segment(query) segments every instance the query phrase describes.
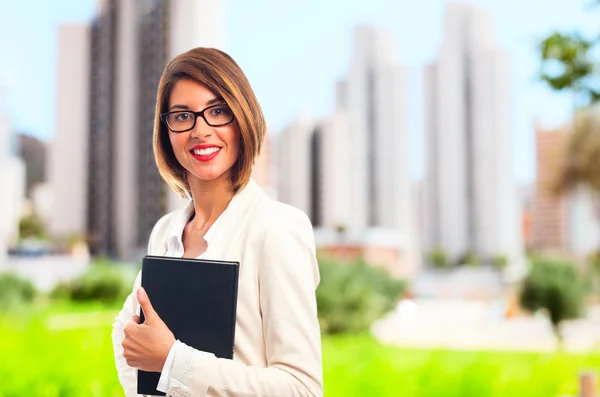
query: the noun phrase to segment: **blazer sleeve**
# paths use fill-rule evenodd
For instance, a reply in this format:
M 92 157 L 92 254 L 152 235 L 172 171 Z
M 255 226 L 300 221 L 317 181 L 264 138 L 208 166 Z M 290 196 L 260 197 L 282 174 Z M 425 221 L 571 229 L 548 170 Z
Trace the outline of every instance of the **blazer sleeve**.
M 126 299 L 122 309 L 113 322 L 112 335 L 113 348 L 116 366 L 119 380 L 124 389 L 125 397 L 136 397 L 141 395 L 137 394 L 137 370 L 128 365 L 123 355 L 122 341 L 124 340 L 124 327 L 134 314 L 139 314 L 139 304 L 136 297 L 136 291 L 141 285 L 141 270 L 135 280 L 132 292 Z M 149 239 L 148 254 L 155 254 L 160 245 L 161 236 L 165 231 L 169 223 L 169 217 L 166 215 L 158 221 L 153 230 Z
M 123 355 L 123 351 L 122 342 L 124 338 L 124 327 L 126 324 L 137 311 L 138 304 L 135 293 L 141 284 L 141 271 L 137 277 L 131 294 L 127 298 L 122 309 L 114 321 L 112 331 L 112 338 L 115 361 L 119 380 L 124 390 L 126 397 L 137 397 L 137 373 L 136 369 L 129 366 L 126 361 Z
M 267 368 L 253 367 L 231 360 L 217 358 L 212 354 L 196 350 L 184 344 L 180 345 L 174 358 L 168 394 L 175 397 L 193 396 L 230 397 L 260 396 L 265 397 L 321 397 L 323 393 L 320 330 L 318 322 L 315 291 L 320 281 L 312 226 L 305 214 L 294 209 L 290 215 L 282 216 L 269 226 L 265 234 L 258 267 L 260 298 L 260 309 L 262 313 L 267 362 Z

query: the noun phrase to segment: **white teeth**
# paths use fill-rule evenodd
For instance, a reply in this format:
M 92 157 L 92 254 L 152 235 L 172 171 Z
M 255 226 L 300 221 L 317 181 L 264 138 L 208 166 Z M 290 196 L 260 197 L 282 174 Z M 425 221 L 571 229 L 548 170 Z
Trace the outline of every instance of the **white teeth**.
M 203 149 L 197 149 L 193 150 L 193 154 L 202 156 L 206 156 L 214 153 L 221 149 L 217 147 L 209 147 L 211 148 Z

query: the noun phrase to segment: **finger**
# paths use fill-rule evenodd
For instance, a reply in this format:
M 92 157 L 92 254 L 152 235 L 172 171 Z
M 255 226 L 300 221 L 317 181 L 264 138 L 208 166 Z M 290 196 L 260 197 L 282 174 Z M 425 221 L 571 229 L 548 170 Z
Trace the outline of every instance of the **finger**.
M 148 296 L 143 287 L 140 287 L 137 292 L 137 298 L 142 310 L 145 317 L 145 323 L 150 322 L 159 316 L 158 315 L 153 308 Z
M 137 324 L 141 323 L 140 322 L 140 317 L 137 315 L 133 315 L 130 320 L 131 321 L 135 322 Z

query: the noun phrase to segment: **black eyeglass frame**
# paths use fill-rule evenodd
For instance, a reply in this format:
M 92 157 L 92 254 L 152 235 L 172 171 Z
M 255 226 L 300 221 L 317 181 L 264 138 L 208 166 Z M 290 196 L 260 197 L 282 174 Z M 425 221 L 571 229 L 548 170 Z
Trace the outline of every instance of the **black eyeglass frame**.
M 227 103 L 220 103 L 209 106 L 204 109 L 200 111 L 196 112 L 189 110 L 177 110 L 160 114 L 160 118 L 163 123 L 173 132 L 177 133 L 190 131 L 195 128 L 196 123 L 198 117 L 202 117 L 206 124 L 212 127 L 219 127 L 227 125 L 231 123 L 235 119 L 235 115 L 231 111 L 231 119 L 225 123 L 217 124 L 213 124 L 209 123 L 204 114 L 207 111 L 213 108 L 225 105 L 228 107 Z M 193 125 L 189 128 L 184 130 L 174 130 L 169 124 L 167 120 L 168 116 L 172 114 L 177 114 L 180 113 L 189 113 L 194 115 Z

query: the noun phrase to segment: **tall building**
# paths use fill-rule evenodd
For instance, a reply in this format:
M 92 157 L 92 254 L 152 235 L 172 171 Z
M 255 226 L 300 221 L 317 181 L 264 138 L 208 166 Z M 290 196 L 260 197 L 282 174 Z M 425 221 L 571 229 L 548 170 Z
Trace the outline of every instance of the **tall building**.
M 568 243 L 568 204 L 566 196 L 557 194 L 553 187 L 563 162 L 568 135 L 566 129 L 546 129 L 536 126 L 536 182 L 531 217 L 531 249 L 544 250 L 550 249 L 559 250 L 566 250 Z
M 315 188 L 315 184 L 311 177 L 312 169 L 315 165 L 310 161 L 313 154 L 311 150 L 311 140 L 316 128 L 317 122 L 304 117 L 297 117 L 278 137 L 278 167 L 279 171 L 278 198 L 283 201 L 298 208 L 306 213 L 311 219 L 314 225 L 316 222 L 311 203 L 311 193 Z
M 89 96 L 90 105 L 89 122 L 89 132 L 86 143 L 88 164 L 86 168 L 88 172 L 87 187 L 87 225 L 86 232 L 92 254 L 106 256 L 111 256 L 116 254 L 115 220 L 114 197 L 118 194 L 115 190 L 114 171 L 116 167 L 115 142 L 115 101 L 116 71 L 115 58 L 117 54 L 115 47 L 117 28 L 117 6 L 115 0 L 107 0 L 101 3 L 100 15 L 91 23 L 91 40 Z M 124 195 L 130 192 L 119 192 Z
M 510 85 L 508 57 L 494 40 L 491 15 L 473 5 L 458 3 L 448 5 L 446 10 L 444 36 L 437 61 L 425 69 L 425 99 L 427 150 L 427 214 L 425 244 L 427 250 L 441 248 L 454 259 L 468 252 L 489 260 L 498 255 L 503 255 L 516 264 L 522 260 L 522 243 L 516 199 L 517 190 L 513 183 L 510 138 Z
M 104 147 L 101 135 L 92 145 L 93 150 L 88 150 L 90 103 L 90 81 L 89 77 L 90 63 L 90 29 L 86 26 L 68 25 L 59 27 L 58 38 L 57 94 L 57 116 L 56 132 L 49 144 L 47 160 L 47 176 L 51 191 L 52 210 L 48 226 L 53 235 L 65 238 L 75 235 L 85 235 L 87 227 L 87 211 L 88 173 L 90 158 L 96 156 Z
M 354 49 L 348 75 L 345 80 L 338 83 L 337 108 L 346 113 L 351 127 L 347 135 L 350 156 L 348 169 L 353 180 L 349 197 L 352 216 L 348 227 L 358 229 L 369 227 L 381 227 L 399 230 L 408 234 L 410 227 L 409 215 L 410 193 L 408 174 L 408 151 L 406 141 L 405 71 L 401 68 L 395 58 L 394 40 L 390 32 L 366 26 L 359 26 L 354 32 Z
M 329 116 L 317 121 L 299 117 L 280 135 L 279 172 L 279 199 L 306 211 L 316 229 L 317 243 L 322 250 L 347 259 L 361 256 L 374 263 L 385 262 L 384 266 L 394 275 L 413 275 L 418 267 L 416 216 L 411 209 L 412 196 L 408 174 L 408 151 L 406 140 L 405 72 L 394 58 L 395 48 L 390 32 L 362 25 L 354 32 L 354 49 L 348 75 L 336 84 L 336 104 L 334 112 Z
M 17 154 L 24 162 L 26 166 L 26 193 L 27 197 L 31 197 L 36 186 L 46 181 L 47 151 L 47 143 L 37 138 L 30 135 L 19 133 L 21 134 L 17 134 Z
M 282 133 L 279 190 L 281 199 L 300 208 L 310 214 L 314 225 L 330 227 L 341 226 L 345 228 L 359 231 L 373 226 L 410 233 L 410 195 L 405 124 L 405 104 L 404 71 L 397 63 L 393 55 L 395 50 L 391 33 L 363 25 L 355 30 L 354 41 L 354 53 L 347 78 L 337 84 L 336 109 L 331 116 L 317 122 L 299 118 Z
M 161 215 L 183 204 L 161 179 L 155 166 L 152 142 L 156 94 L 161 73 L 169 60 L 180 53 L 199 46 L 220 47 L 219 1 L 201 0 L 103 0 L 100 4 L 99 14 L 91 24 L 89 47 L 80 54 L 89 54 L 88 81 L 80 87 L 89 87 L 88 91 L 72 96 L 72 101 L 89 104 L 89 122 L 87 128 L 81 128 L 85 142 L 75 142 L 86 156 L 87 183 L 82 183 L 86 190 L 80 197 L 86 197 L 86 209 L 82 213 L 77 206 L 77 216 L 83 216 L 92 254 L 125 258 L 137 257 L 145 248 L 152 228 Z
M 13 132 L 7 114 L 8 107 L 6 102 L 5 93 L 0 85 L 0 182 L 2 186 L 2 194 L 0 194 L 0 269 L 5 263 L 9 244 L 18 237 L 18 228 L 21 210 L 25 194 L 25 167 L 23 162 L 14 155 L 13 143 Z

